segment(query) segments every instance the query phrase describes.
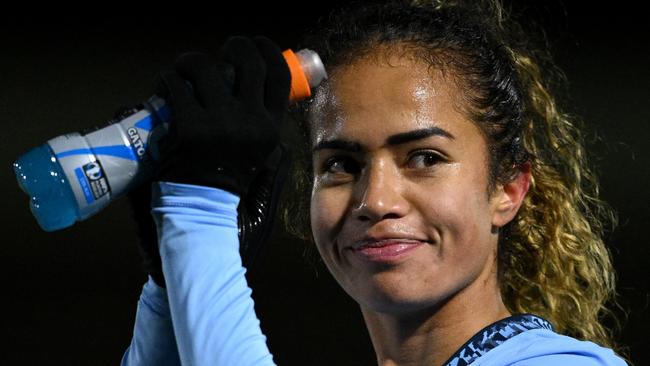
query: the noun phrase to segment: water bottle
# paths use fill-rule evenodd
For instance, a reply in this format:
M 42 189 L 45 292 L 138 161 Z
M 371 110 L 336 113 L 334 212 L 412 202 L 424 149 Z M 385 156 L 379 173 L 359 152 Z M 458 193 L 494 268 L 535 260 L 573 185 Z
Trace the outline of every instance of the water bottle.
M 150 178 L 158 158 L 157 142 L 167 132 L 172 113 L 162 98 L 155 95 L 144 102 L 123 111 L 104 127 L 88 131 L 68 133 L 54 138 L 22 155 L 14 162 L 13 166 L 19 186 L 30 198 L 30 209 L 43 231 L 55 231 L 68 227 L 95 214 L 143 180 Z M 319 56 L 313 51 L 304 49 L 295 53 L 288 49 L 282 53 L 291 71 L 291 86 L 290 101 L 294 102 L 311 96 L 311 89 L 328 77 Z

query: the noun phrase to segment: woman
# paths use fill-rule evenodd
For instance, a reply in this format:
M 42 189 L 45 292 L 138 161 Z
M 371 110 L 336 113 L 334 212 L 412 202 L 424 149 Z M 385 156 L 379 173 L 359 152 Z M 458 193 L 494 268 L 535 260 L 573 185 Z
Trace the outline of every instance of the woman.
M 294 176 L 303 199 L 297 207 L 310 215 L 296 214 L 295 208 L 284 212 L 291 230 L 313 241 L 327 267 L 345 291 L 359 304 L 380 365 L 625 365 L 612 351 L 613 342 L 600 320 L 614 292 L 614 277 L 609 255 L 601 237 L 609 212 L 597 196 L 597 185 L 585 159 L 580 133 L 572 120 L 558 111 L 533 54 L 516 24 L 505 19 L 498 3 L 396 1 L 369 5 L 355 3 L 337 12 L 304 43 L 321 55 L 330 76 L 310 100 L 300 105 L 307 155 L 295 159 Z M 196 134 L 181 126 L 168 150 L 180 153 L 163 168 L 154 192 L 154 213 L 160 237 L 163 279 L 167 292 L 149 283 L 145 288 L 137 316 L 145 317 L 144 304 L 158 302 L 153 311 L 164 316 L 150 324 L 165 330 L 143 338 L 148 322 L 136 320 L 135 337 L 124 363 L 144 362 L 133 353 L 164 357 L 151 349 L 179 350 L 163 356 L 173 364 L 273 364 L 254 314 L 238 257 L 234 238 L 234 217 L 238 199 L 249 197 L 253 174 L 247 167 L 262 167 L 263 158 L 279 145 L 269 126 L 277 127 L 286 98 L 286 72 L 277 60 L 280 53 L 255 40 L 268 69 L 267 80 L 245 76 L 266 67 L 244 63 L 244 40 L 239 47 L 226 45 L 220 60 L 235 65 L 234 96 L 253 111 L 263 100 L 270 113 L 257 113 L 257 123 L 224 97 L 229 73 L 226 66 L 213 66 L 200 57 L 180 59 L 175 73 L 163 74 L 178 125 L 215 133 Z M 226 128 L 217 133 L 205 126 L 224 124 L 214 113 L 227 114 L 229 123 L 248 123 L 267 132 L 237 134 Z M 217 163 L 203 160 L 213 171 L 226 172 L 205 177 L 186 163 L 208 152 L 228 157 Z M 205 147 L 219 135 L 228 146 L 220 151 L 191 147 L 202 141 Z M 184 90 L 183 79 L 193 82 L 196 100 Z M 248 140 L 248 146 L 258 146 L 258 157 L 243 145 Z M 246 163 L 227 165 L 235 158 Z M 222 246 L 210 242 L 217 236 Z

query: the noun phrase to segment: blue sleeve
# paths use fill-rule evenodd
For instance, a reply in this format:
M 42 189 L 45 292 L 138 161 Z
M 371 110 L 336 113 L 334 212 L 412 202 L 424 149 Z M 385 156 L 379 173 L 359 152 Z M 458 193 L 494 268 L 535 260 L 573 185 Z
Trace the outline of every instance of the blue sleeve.
M 181 365 L 217 365 L 238 366 L 253 365 L 258 366 L 275 365 L 254 310 L 254 303 L 244 275 L 245 271 L 239 253 L 239 242 L 237 224 L 237 208 L 239 197 L 222 189 L 185 184 L 158 182 L 153 184 L 152 213 L 158 229 L 159 243 L 172 323 Z
M 123 356 L 121 366 L 151 365 L 170 366 L 177 366 L 181 364 L 173 331 L 166 290 L 160 287 L 150 278 L 144 286 L 138 304 L 133 336 L 130 345 Z

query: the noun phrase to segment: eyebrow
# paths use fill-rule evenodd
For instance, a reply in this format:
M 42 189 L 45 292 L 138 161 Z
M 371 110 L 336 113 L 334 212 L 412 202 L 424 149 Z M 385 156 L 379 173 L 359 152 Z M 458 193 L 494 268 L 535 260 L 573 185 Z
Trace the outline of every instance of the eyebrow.
M 386 140 L 386 145 L 393 146 L 403 144 L 409 142 L 426 138 L 432 136 L 441 136 L 450 139 L 456 139 L 453 135 L 444 129 L 437 127 L 427 127 L 429 128 L 420 129 L 396 134 L 389 136 Z M 359 142 L 340 139 L 334 139 L 330 140 L 325 140 L 320 142 L 313 148 L 312 152 L 324 149 L 334 149 L 343 150 L 351 152 L 358 152 L 362 150 L 362 146 Z

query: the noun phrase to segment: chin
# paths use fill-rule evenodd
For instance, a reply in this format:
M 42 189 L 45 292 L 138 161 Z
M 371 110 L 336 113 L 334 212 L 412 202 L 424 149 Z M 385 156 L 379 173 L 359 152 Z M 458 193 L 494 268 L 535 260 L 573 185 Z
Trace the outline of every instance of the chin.
M 397 315 L 412 315 L 420 313 L 424 316 L 430 316 L 444 306 L 462 290 L 462 286 L 458 287 L 451 283 L 422 281 L 417 283 L 400 281 L 385 281 L 389 278 L 379 278 L 374 277 L 374 281 L 365 281 L 359 282 L 353 288 L 353 293 L 347 292 L 361 307 L 363 311 L 369 311 L 379 313 Z M 383 279 L 384 281 L 377 281 Z
M 444 302 L 444 296 L 432 296 L 432 294 L 425 294 L 413 288 L 410 292 L 407 288 L 379 288 L 371 285 L 367 286 L 363 294 L 351 295 L 360 306 L 365 310 L 380 313 L 399 315 L 417 313 L 415 312 L 427 311 L 438 308 L 440 304 Z
M 426 317 L 439 309 L 440 305 L 439 303 L 420 300 L 421 301 L 410 300 L 408 301 L 372 301 L 367 305 L 361 304 L 362 311 L 397 316 L 402 316 L 418 314 L 422 314 Z

